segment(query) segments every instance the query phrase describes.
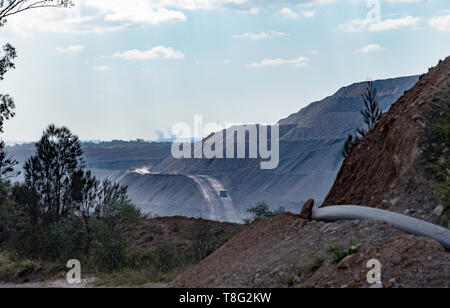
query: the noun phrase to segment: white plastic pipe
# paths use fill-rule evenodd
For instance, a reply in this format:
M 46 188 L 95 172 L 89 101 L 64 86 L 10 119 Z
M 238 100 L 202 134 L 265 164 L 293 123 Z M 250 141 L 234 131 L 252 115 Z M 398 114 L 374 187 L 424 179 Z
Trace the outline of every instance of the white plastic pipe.
M 326 207 L 313 209 L 311 217 L 312 220 L 328 221 L 347 220 L 375 220 L 382 221 L 394 226 L 403 231 L 409 234 L 426 237 L 434 240 L 440 243 L 446 250 L 450 251 L 450 230 L 446 228 L 436 225 L 414 218 L 401 214 L 379 209 L 361 206 L 347 205 L 342 205 L 338 206 L 328 206 Z

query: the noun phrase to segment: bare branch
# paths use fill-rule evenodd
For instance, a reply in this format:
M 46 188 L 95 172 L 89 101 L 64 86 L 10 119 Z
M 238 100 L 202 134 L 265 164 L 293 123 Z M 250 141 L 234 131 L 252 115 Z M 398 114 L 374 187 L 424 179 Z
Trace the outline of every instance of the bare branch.
M 24 11 L 33 9 L 37 8 L 52 7 L 71 7 L 75 4 L 69 0 L 43 0 L 39 1 L 21 0 L 0 0 L 0 26 L 2 23 L 3 19 L 9 16 L 20 13 Z

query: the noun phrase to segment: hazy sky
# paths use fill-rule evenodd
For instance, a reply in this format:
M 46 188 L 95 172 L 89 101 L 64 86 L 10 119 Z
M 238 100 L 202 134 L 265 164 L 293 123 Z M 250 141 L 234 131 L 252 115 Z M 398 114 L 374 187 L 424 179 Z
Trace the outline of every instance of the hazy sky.
M 0 93 L 10 93 L 16 100 L 17 117 L 6 123 L 3 139 L 10 141 L 36 141 L 48 124 L 66 125 L 82 139 L 154 139 L 156 129 L 166 132 L 177 122 L 192 123 L 194 114 L 202 114 L 205 121 L 227 123 L 273 123 L 314 101 L 332 94 L 341 87 L 359 81 L 403 76 L 424 73 L 440 59 L 450 55 L 450 6 L 448 0 L 296 0 L 277 1 L 257 0 L 80 0 L 73 9 L 44 9 L 11 17 L 6 26 L 0 29 L 0 44 L 11 42 L 18 50 L 17 69 L 7 74 L 5 81 L 0 82 Z

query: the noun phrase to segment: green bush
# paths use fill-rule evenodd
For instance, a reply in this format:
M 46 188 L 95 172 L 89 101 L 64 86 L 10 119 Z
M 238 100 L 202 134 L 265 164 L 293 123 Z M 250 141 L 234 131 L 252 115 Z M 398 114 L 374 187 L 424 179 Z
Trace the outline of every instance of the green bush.
M 138 252 L 131 256 L 129 260 L 129 266 L 133 268 L 139 268 L 144 269 L 155 274 L 162 273 L 167 273 L 183 265 L 183 258 L 179 254 L 174 244 L 169 241 L 165 241 L 147 250 Z
M 65 271 L 64 265 L 55 263 L 45 262 L 19 258 L 19 257 L 6 251 L 0 251 L 0 281 L 15 283 L 21 283 L 39 280 L 49 279 L 53 279 L 62 275 Z
M 309 275 L 317 271 L 322 265 L 324 261 L 324 259 L 319 257 L 315 257 L 301 265 L 297 273 L 298 276 L 304 276 Z
M 341 261 L 348 256 L 353 254 L 357 252 L 357 247 L 353 246 L 347 249 L 344 249 L 342 245 L 338 244 L 334 244 L 329 250 L 332 255 L 332 261 L 331 259 L 332 264 L 337 264 Z
M 433 98 L 432 103 L 433 110 L 426 128 L 426 142 L 423 157 L 425 164 L 431 171 L 433 175 L 433 186 L 436 191 L 436 202 L 442 203 L 444 207 L 443 219 L 450 225 L 450 138 L 450 90 L 446 90 Z
M 271 211 L 269 205 L 265 202 L 263 201 L 258 203 L 253 207 L 247 210 L 253 217 L 253 219 L 266 219 L 274 217 L 286 211 L 283 207 L 281 207 L 275 211 Z
M 45 245 L 45 253 L 40 257 L 49 260 L 62 261 L 64 262 L 71 259 L 78 259 L 82 260 L 84 255 L 83 244 L 86 241 L 84 233 L 82 231 L 82 225 L 79 217 L 72 215 L 50 225 L 48 229 L 47 242 Z

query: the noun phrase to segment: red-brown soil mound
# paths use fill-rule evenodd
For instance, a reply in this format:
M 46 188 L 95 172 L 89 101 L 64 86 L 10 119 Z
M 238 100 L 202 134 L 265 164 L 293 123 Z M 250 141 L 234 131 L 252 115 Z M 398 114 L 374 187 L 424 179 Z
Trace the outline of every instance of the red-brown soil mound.
M 402 96 L 359 143 L 353 146 L 341 169 L 333 186 L 325 201 L 323 206 L 348 204 L 372 206 L 410 214 L 419 218 L 446 225 L 441 219 L 442 211 L 435 210 L 440 205 L 436 200 L 433 186 L 423 164 L 422 155 L 424 151 L 422 145 L 425 141 L 427 129 L 434 121 L 433 109 L 442 93 L 450 90 L 450 56 L 424 75 L 414 87 Z M 450 103 L 447 96 L 441 104 L 448 107 Z

